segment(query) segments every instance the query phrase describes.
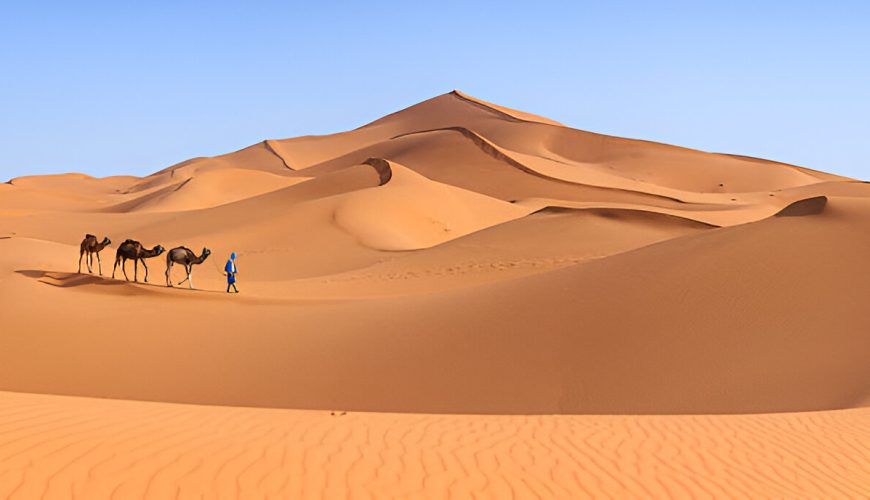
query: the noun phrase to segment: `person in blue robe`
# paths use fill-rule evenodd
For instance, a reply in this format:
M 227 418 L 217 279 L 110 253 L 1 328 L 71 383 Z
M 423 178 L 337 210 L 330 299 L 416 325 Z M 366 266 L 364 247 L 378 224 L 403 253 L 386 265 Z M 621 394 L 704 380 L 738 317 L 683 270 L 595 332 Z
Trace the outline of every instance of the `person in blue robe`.
M 239 293 L 239 291 L 235 284 L 236 280 L 237 268 L 235 264 L 236 254 L 235 252 L 232 252 L 230 258 L 227 262 L 225 267 L 225 271 L 227 278 L 228 285 L 227 288 L 227 293 L 230 293 L 231 286 L 234 289 L 235 293 Z

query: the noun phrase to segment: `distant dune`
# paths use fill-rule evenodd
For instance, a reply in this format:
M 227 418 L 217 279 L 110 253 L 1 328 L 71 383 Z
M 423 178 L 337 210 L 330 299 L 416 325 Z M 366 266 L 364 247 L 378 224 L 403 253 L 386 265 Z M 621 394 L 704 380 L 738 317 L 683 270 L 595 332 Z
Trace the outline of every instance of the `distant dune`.
M 192 496 L 217 491 L 327 496 L 356 491 L 382 496 L 443 493 L 559 497 L 592 496 L 869 496 L 867 407 L 870 403 L 870 322 L 864 299 L 870 295 L 870 187 L 862 182 L 789 164 L 590 133 L 453 91 L 341 134 L 269 140 L 217 157 L 191 159 L 142 178 L 126 176 L 97 179 L 79 174 L 17 178 L 0 185 L 0 390 L 43 394 L 0 393 L 0 493 L 23 498 L 73 491 L 78 496 Z M 210 248 L 213 256 L 192 269 L 196 290 L 165 287 L 165 255 L 147 260 L 150 284 L 111 279 L 116 249 L 128 237 L 152 246 Z M 76 273 L 79 245 L 86 232 L 113 240 L 101 254 L 103 276 Z M 238 253 L 240 295 L 224 294 L 223 266 L 231 251 Z M 86 397 L 155 401 L 151 403 L 97 401 Z M 185 276 L 178 265 L 169 278 L 176 284 Z M 338 418 L 325 410 L 352 412 Z

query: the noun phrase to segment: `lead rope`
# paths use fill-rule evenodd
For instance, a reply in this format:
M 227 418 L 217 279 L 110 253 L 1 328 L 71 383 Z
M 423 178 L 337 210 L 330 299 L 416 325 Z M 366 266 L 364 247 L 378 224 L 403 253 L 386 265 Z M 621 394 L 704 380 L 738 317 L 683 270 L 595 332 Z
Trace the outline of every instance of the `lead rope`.
M 210 262 L 212 263 L 212 265 L 218 273 L 222 275 L 224 274 L 224 270 L 217 264 L 215 263 L 218 261 L 214 260 Z
M 222 275 L 225 275 L 225 271 L 224 268 L 218 265 L 216 260 L 211 260 L 212 265 L 217 272 Z M 237 258 L 242 255 L 238 252 L 236 252 L 237 254 Z

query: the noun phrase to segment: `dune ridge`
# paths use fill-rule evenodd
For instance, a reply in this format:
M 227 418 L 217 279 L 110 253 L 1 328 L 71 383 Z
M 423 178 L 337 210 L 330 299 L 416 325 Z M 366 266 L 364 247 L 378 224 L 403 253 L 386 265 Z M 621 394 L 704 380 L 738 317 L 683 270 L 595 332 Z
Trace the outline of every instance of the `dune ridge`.
M 808 215 L 821 213 L 827 199 L 824 195 L 805 198 L 800 198 L 789 203 L 784 200 L 778 204 L 771 203 L 752 205 L 740 205 L 724 206 L 702 210 L 679 209 L 631 204 L 596 202 L 573 202 L 558 200 L 534 199 L 518 200 L 518 204 L 530 207 L 536 211 L 547 208 L 582 209 L 610 209 L 633 210 L 658 213 L 690 220 L 717 227 L 726 227 L 760 221 L 769 217 L 777 215 Z
M 263 143 L 266 148 L 281 160 L 286 167 L 291 170 L 296 170 L 288 163 L 287 159 L 283 157 L 273 145 L 272 141 L 268 140 L 264 140 Z
M 514 120 L 538 122 L 558 126 L 563 126 L 562 124 L 553 120 L 543 117 L 501 106 L 473 97 L 458 90 L 452 90 L 449 94 L 456 96 L 460 99 L 482 107 L 490 111 L 498 113 L 500 116 Z
M 683 201 L 678 198 L 649 191 L 660 191 L 654 188 L 649 190 L 641 189 L 632 190 L 621 187 L 616 187 L 613 183 L 601 182 L 597 183 L 586 179 L 582 182 L 561 176 L 552 172 L 548 173 L 528 166 L 517 160 L 504 150 L 478 134 L 464 127 L 446 127 L 442 128 L 412 132 L 392 137 L 395 139 L 415 134 L 423 134 L 441 131 L 450 131 L 457 132 L 468 139 L 485 153 L 498 160 L 502 161 L 515 168 L 525 173 L 555 181 L 573 184 L 584 184 L 596 187 L 645 193 L 663 197 L 678 202 Z
M 363 189 L 346 195 L 334 212 L 334 219 L 336 224 L 355 236 L 357 240 L 369 247 L 384 250 L 412 250 L 430 247 L 482 229 L 527 215 L 531 210 L 465 190 L 432 181 L 399 164 L 380 159 L 370 159 L 366 161 L 376 169 L 380 177 L 380 185 L 376 188 Z
M 306 177 L 284 177 L 264 171 L 246 171 L 234 168 L 226 168 L 218 170 L 207 170 L 194 176 L 188 177 L 175 183 L 161 186 L 145 191 L 139 196 L 104 209 L 109 212 L 132 212 L 136 211 L 167 212 L 175 212 L 210 208 L 249 198 L 281 189 L 308 180 Z

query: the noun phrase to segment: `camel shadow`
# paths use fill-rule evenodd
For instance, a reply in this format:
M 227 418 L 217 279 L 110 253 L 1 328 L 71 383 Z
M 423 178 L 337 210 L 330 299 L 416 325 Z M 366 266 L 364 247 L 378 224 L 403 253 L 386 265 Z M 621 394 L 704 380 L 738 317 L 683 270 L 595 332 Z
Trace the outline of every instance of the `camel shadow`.
M 136 282 L 123 279 L 115 279 L 108 276 L 102 276 L 95 274 L 38 270 L 15 270 L 16 273 L 36 280 L 41 283 L 60 288 L 72 288 L 90 285 L 103 286 L 112 286 L 135 285 L 143 287 L 167 288 L 163 284 L 151 282 L 144 282 L 140 281 Z M 220 293 L 219 291 L 198 289 L 191 289 L 180 287 L 173 287 L 172 290 L 195 293 Z M 135 288 L 130 288 L 128 293 L 134 293 Z
M 15 272 L 24 276 L 35 279 L 42 283 L 61 288 L 68 288 L 89 285 L 121 285 L 125 282 L 110 279 L 99 275 L 71 272 L 58 272 L 39 270 L 17 270 Z

